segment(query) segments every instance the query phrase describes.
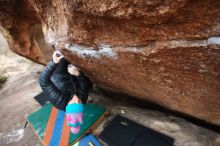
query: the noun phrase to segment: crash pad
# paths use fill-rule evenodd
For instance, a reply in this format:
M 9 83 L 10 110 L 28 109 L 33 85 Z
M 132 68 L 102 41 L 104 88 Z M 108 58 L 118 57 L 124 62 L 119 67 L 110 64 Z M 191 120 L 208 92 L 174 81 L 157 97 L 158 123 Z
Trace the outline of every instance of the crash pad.
M 173 146 L 174 142 L 173 138 L 158 132 L 150 128 L 144 126 L 140 124 L 125 117 L 118 115 L 116 115 L 103 130 L 99 137 L 100 138 L 110 146 Z
M 79 133 L 77 134 L 73 134 L 70 132 L 70 128 L 67 124 L 65 112 L 56 108 L 50 104 L 48 104 L 43 107 L 35 112 L 31 114 L 27 117 L 27 120 L 31 126 L 32 127 L 44 146 L 65 146 L 74 144 L 76 142 L 87 133 L 91 132 L 104 118 L 107 113 L 106 109 L 105 107 L 93 104 L 85 104 L 84 121 L 84 122 Z
M 102 145 L 96 137 L 91 134 L 90 134 L 86 136 L 79 141 L 72 146 L 102 146 Z

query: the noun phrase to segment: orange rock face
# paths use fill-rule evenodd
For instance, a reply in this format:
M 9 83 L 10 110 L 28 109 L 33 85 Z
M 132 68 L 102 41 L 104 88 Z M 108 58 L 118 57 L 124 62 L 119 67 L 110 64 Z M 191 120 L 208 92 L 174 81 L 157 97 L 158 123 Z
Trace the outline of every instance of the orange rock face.
M 154 102 L 170 109 L 190 115 L 220 126 L 220 8 L 220 1 L 212 0 L 181 0 L 177 1 L 147 0 L 129 0 L 125 1 L 121 0 L 65 0 L 61 1 L 57 0 L 12 0 L 12 1 L 0 1 L 0 19 L 2 23 L 0 29 L 3 34 L 7 39 L 13 51 L 35 61 L 45 64 L 50 58 L 52 50 L 49 46 L 60 49 L 68 59 L 82 69 L 91 79 L 94 83 L 103 88 L 113 91 L 134 96 L 144 100 Z
M 51 58 L 47 54 L 53 50 L 49 47 L 45 41 L 44 36 L 42 29 L 42 26 L 41 19 L 37 13 L 33 8 L 29 2 L 25 0 L 14 0 L 10 1 L 4 0 L 0 2 L 0 31 L 4 36 L 7 39 L 10 49 L 16 53 L 38 63 L 44 64 Z

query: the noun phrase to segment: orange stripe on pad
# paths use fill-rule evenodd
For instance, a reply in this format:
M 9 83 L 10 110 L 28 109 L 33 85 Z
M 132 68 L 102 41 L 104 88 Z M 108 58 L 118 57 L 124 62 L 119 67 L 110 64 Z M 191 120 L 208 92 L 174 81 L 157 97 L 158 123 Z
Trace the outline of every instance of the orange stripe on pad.
M 67 118 L 66 115 L 64 120 L 62 133 L 61 136 L 62 134 L 60 141 L 59 146 L 68 146 L 70 132 L 70 128 L 67 124 Z
M 49 145 L 53 130 L 55 122 L 56 122 L 57 112 L 58 114 L 58 109 L 54 107 L 52 107 L 49 119 L 47 123 L 47 128 L 46 126 L 45 134 L 43 140 L 43 144 L 46 146 L 48 146 Z

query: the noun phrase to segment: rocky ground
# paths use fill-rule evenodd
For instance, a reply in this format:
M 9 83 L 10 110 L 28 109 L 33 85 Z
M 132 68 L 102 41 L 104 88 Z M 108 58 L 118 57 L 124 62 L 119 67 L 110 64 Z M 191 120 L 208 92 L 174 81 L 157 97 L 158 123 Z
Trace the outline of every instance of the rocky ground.
M 0 45 L 0 67 L 0 74 L 4 74 L 8 76 L 8 80 L 0 90 L 0 113 L 1 117 L 0 120 L 0 145 L 17 146 L 35 146 L 33 145 L 41 146 L 41 144 L 34 132 L 28 124 L 25 129 L 26 117 L 40 107 L 33 98 L 36 95 L 42 91 L 39 86 L 37 80 L 40 72 L 43 68 L 43 66 L 33 63 L 23 58 L 13 54 L 7 50 L 7 46 L 5 47 L 5 42 L 1 42 Z M 212 130 L 197 125 L 192 123 L 187 120 L 165 112 L 147 108 L 138 107 L 131 103 L 126 102 L 126 100 L 115 100 L 120 97 L 114 99 L 105 97 L 107 96 L 102 92 L 96 92 L 100 90 L 95 90 L 90 94 L 89 101 L 92 102 L 104 105 L 107 107 L 111 114 L 94 132 L 95 135 L 99 134 L 102 129 L 105 122 L 111 119 L 114 115 L 119 114 L 129 118 L 137 122 L 174 138 L 175 140 L 175 146 L 220 146 L 220 134 Z

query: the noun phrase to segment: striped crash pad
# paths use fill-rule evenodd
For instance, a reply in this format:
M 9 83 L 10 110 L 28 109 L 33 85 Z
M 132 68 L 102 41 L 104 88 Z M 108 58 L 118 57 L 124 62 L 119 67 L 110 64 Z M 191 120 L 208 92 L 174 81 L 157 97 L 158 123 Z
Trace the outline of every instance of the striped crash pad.
M 65 113 L 64 111 L 59 110 L 56 108 L 51 105 L 53 104 L 47 104 L 47 105 L 38 110 L 27 117 L 27 120 L 36 133 L 40 139 L 44 146 L 65 146 L 74 144 L 76 142 L 83 136 L 87 133 L 94 129 L 104 118 L 107 113 L 106 108 L 93 104 L 87 104 L 85 105 L 84 122 L 82 126 L 81 127 L 81 131 L 77 134 L 73 134 L 70 132 L 70 128 L 67 124 Z

